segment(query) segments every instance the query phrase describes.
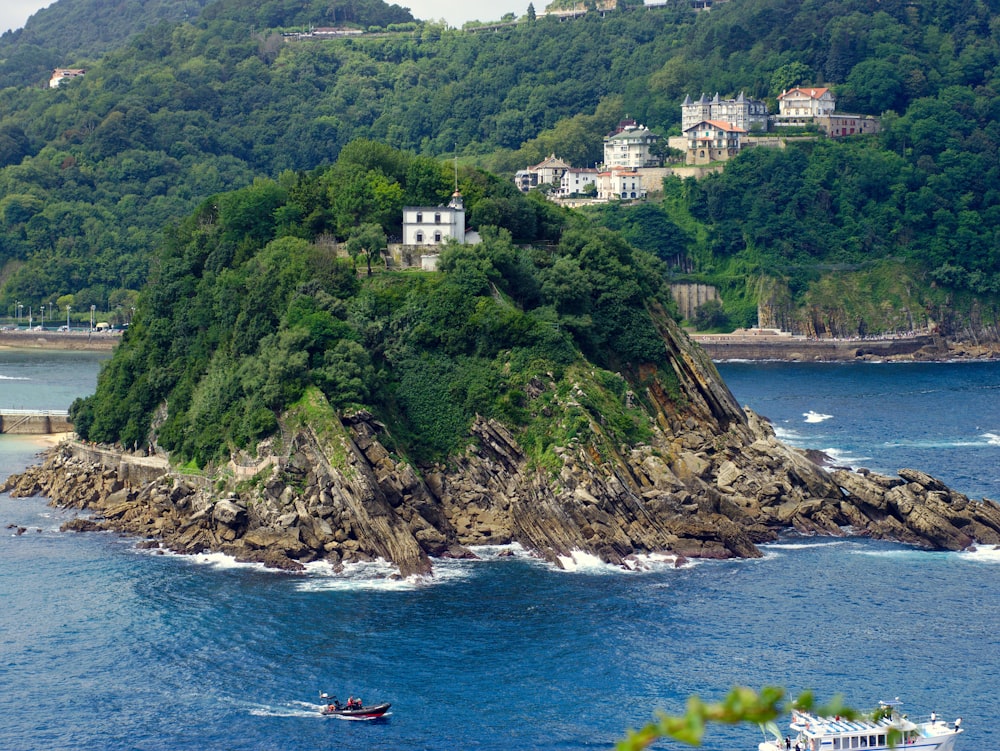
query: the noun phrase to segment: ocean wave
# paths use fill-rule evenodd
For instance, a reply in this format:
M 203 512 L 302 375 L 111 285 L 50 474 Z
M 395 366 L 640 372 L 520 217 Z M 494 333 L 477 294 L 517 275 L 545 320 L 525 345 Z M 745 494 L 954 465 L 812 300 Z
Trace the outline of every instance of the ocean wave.
M 886 441 L 882 445 L 888 448 L 927 449 L 940 449 L 971 448 L 991 446 L 1000 446 L 1000 434 L 986 432 L 970 438 L 908 439 Z
M 826 540 L 818 541 L 788 542 L 767 543 L 761 546 L 763 549 L 794 550 L 811 549 L 823 547 L 828 547 L 841 546 L 847 544 L 848 540 Z
M 682 564 L 678 567 L 679 557 L 672 554 L 660 553 L 638 554 L 630 555 L 625 558 L 622 566 L 608 563 L 603 561 L 596 555 L 580 550 L 574 550 L 567 556 L 558 556 L 562 571 L 569 573 L 606 574 L 642 573 L 694 566 L 697 562 L 685 558 Z
M 820 450 L 830 457 L 830 462 L 832 466 L 841 467 L 849 467 L 853 469 L 863 466 L 872 459 L 872 457 L 862 456 L 855 456 L 844 450 L 828 447 Z
M 811 410 L 802 414 L 806 423 L 819 423 L 833 418 L 833 415 L 819 413 Z
M 7 376 L 0 374 L 0 381 L 28 381 L 32 379 L 25 377 Z
M 802 435 L 793 429 L 775 425 L 773 427 L 776 437 L 780 440 L 784 442 L 794 443 L 802 439 Z
M 990 546 L 976 546 L 974 550 L 963 551 L 958 554 L 961 560 L 969 562 L 992 564 L 1000 564 L 1000 546 L 989 545 Z

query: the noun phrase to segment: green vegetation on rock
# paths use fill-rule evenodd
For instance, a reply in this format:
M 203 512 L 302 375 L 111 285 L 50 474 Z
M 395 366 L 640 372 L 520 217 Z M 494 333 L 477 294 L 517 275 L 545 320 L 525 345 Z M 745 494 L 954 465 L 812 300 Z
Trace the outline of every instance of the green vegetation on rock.
M 411 202 L 408 178 L 425 160 L 364 142 L 349 145 L 334 166 L 276 181 L 258 180 L 248 188 L 215 196 L 170 234 L 156 262 L 153 280 L 141 297 L 139 315 L 102 375 L 96 395 L 72 405 L 76 428 L 87 439 L 145 446 L 152 437 L 176 456 L 206 466 L 273 434 L 284 411 L 314 410 L 319 393 L 332 410 L 368 409 L 384 420 L 407 455 L 420 463 L 446 458 L 462 448 L 476 416 L 500 421 L 536 437 L 530 450 L 540 466 L 554 444 L 585 432 L 597 432 L 610 452 L 647 438 L 650 429 L 622 377 L 607 371 L 637 375 L 639 367 L 652 364 L 668 373 L 666 349 L 648 309 L 670 307 L 664 266 L 609 231 L 549 208 L 546 221 L 558 242 L 544 247 L 515 245 L 508 230 L 483 225 L 481 244 L 446 246 L 437 273 L 410 271 L 359 273 L 328 239 L 336 223 L 339 179 L 349 179 L 359 154 L 377 154 L 381 167 L 365 164 L 405 201 Z M 552 381 L 561 416 L 556 433 L 534 424 L 541 417 L 526 410 L 526 389 Z M 472 172 L 463 174 L 459 185 L 485 202 L 507 194 L 508 187 Z M 512 211 L 531 212 L 533 200 L 516 193 L 508 195 Z M 378 209 L 362 203 L 360 219 Z

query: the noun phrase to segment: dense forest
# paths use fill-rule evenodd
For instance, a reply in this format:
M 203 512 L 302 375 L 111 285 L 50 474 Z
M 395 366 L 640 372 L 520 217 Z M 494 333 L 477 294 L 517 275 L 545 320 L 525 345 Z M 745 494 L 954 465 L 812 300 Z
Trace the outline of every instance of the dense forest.
M 249 187 L 212 197 L 170 233 L 139 304 L 139 314 L 102 377 L 96 395 L 72 405 L 74 424 L 81 437 L 144 446 L 152 428 L 158 445 L 202 467 L 228 455 L 233 448 L 249 449 L 278 429 L 276 416 L 318 389 L 335 410 L 371 409 L 390 426 L 402 453 L 418 461 L 444 459 L 461 447 L 474 416 L 494 417 L 519 428 L 536 462 L 555 461 L 551 451 L 599 419 L 612 446 L 634 442 L 649 426 L 639 410 L 626 407 L 626 375 L 652 380 L 659 365 L 663 387 L 675 383 L 655 321 L 670 313 L 666 266 L 613 233 L 528 195 L 507 198 L 517 214 L 535 214 L 548 235 L 544 247 L 515 245 L 508 230 L 485 227 L 480 245 L 450 245 L 441 257 L 440 272 L 399 271 L 358 276 L 365 263 L 339 256 L 321 240 L 335 229 L 344 200 L 358 208 L 352 240 L 378 224 L 377 204 L 357 204 L 350 174 L 378 175 L 385 189 L 410 204 L 449 194 L 449 167 L 366 140 L 347 144 L 335 165 L 275 180 L 258 179 Z M 552 398 L 566 399 L 573 389 L 577 402 L 556 429 L 550 415 L 528 414 L 524 391 L 537 379 L 560 384 Z M 461 174 L 460 189 L 483 204 L 507 195 L 508 185 L 472 169 Z M 583 381 L 596 383 L 586 394 L 578 389 Z M 169 404 L 169 414 L 157 416 L 161 404 Z
M 929 0 L 925 3 L 791 0 L 734 0 L 698 14 L 683 3 L 648 9 L 627 5 L 564 22 L 540 14 L 495 31 L 477 33 L 410 21 L 405 10 L 375 1 L 338 4 L 333 18 L 374 32 L 352 39 L 290 42 L 280 34 L 335 6 L 221 0 L 187 21 L 158 23 L 87 66 L 88 74 L 53 91 L 26 80 L 0 91 L 0 311 L 72 300 L 73 309 L 120 309 L 144 285 L 163 227 L 176 223 L 209 196 L 265 177 L 280 182 L 335 161 L 345 145 L 357 138 L 376 140 L 420 157 L 458 156 L 462 164 L 482 168 L 503 178 L 553 152 L 579 166 L 601 160 L 601 139 L 623 115 L 633 116 L 662 134 L 677 133 L 682 98 L 705 91 L 773 99 L 785 87 L 801 82 L 834 86 L 840 109 L 884 116 L 879 137 L 794 146 L 782 151 L 748 150 L 716 177 L 666 185 L 663 194 L 645 207 L 607 207 L 593 215 L 669 264 L 677 278 L 711 282 L 724 291 L 725 308 L 714 322 L 722 326 L 752 323 L 760 296 L 825 310 L 851 289 L 880 284 L 907 309 L 845 322 L 847 326 L 897 330 L 909 324 L 912 311 L 976 299 L 988 316 L 1000 291 L 996 236 L 1000 223 L 997 61 L 1000 57 L 996 3 Z M 515 242 L 535 242 L 545 233 L 510 209 L 514 197 L 497 194 L 469 223 L 507 228 Z M 335 238 L 345 240 L 350 220 L 333 223 Z M 382 230 L 392 237 L 397 218 L 385 214 Z M 358 190 L 377 190 L 355 174 Z

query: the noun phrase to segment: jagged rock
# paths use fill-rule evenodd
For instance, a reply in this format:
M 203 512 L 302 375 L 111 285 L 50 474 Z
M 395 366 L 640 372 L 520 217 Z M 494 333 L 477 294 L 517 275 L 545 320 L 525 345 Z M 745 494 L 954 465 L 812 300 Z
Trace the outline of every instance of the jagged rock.
M 223 550 L 243 559 L 297 571 L 305 561 L 323 558 L 335 563 L 379 557 L 395 562 L 403 576 L 430 573 L 430 556 L 466 557 L 469 545 L 516 542 L 553 562 L 580 550 L 625 567 L 637 553 L 667 552 L 687 558 L 757 557 L 759 545 L 791 526 L 807 533 L 838 535 L 844 530 L 944 549 L 961 549 L 974 543 L 1000 544 L 1000 507 L 991 501 L 973 502 L 925 473 L 906 468 L 896 477 L 838 469 L 830 473 L 803 452 L 782 445 L 765 419 L 740 409 L 701 350 L 687 341 L 664 315 L 661 334 L 673 354 L 671 380 L 679 385 L 681 400 L 665 394 L 653 368 L 642 368 L 634 382 L 649 383 L 648 391 L 631 401 L 649 408 L 651 429 L 648 444 L 610 447 L 599 421 L 592 422 L 593 440 L 581 435 L 551 449 L 557 464 L 541 469 L 526 454 L 512 431 L 495 420 L 479 417 L 471 427 L 467 450 L 443 464 L 417 469 L 387 450 L 386 428 L 364 410 L 345 416 L 340 424 L 287 430 L 287 454 L 263 486 L 215 497 L 211 489 L 168 475 L 139 487 L 124 473 L 88 462 L 85 447 L 68 445 L 49 452 L 42 465 L 6 479 L 3 488 L 14 496 L 46 494 L 61 506 L 93 510 L 97 527 L 161 538 L 165 547 L 180 551 Z M 557 385 L 536 378 L 524 392 L 529 400 L 539 400 Z
M 63 523 L 60 527 L 60 531 L 67 532 L 65 531 L 81 532 L 98 531 L 103 528 L 98 522 L 92 519 L 81 518 L 77 517 Z
M 246 525 L 248 516 L 246 508 L 236 503 L 230 499 L 219 500 L 214 506 L 212 515 L 215 521 L 233 529 L 237 529 Z

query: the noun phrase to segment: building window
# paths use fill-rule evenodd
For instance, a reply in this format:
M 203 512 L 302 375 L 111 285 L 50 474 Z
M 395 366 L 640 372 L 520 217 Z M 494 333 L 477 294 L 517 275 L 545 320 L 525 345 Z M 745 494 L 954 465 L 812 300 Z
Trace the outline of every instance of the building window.
M 441 214 L 439 213 L 435 213 L 434 218 L 435 225 L 436 224 L 440 224 L 441 222 Z
M 435 232 L 434 237 L 435 244 L 436 243 L 440 243 L 442 239 L 442 237 L 441 232 Z
M 423 242 L 424 237 L 422 232 L 417 232 L 416 235 L 416 243 L 420 244 L 421 243 Z
M 421 212 L 416 213 L 416 223 L 419 223 L 418 224 L 423 222 L 423 216 Z

